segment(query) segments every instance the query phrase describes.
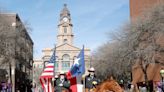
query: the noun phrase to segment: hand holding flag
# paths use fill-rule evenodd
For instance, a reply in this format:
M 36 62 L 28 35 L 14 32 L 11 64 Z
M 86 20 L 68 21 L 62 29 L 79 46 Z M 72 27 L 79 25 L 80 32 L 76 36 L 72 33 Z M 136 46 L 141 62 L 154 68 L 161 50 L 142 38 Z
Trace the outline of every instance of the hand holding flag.
M 74 63 L 68 73 L 66 75 L 68 80 L 69 78 L 71 85 L 70 90 L 71 88 L 71 92 L 83 92 L 83 87 L 81 83 L 82 77 L 82 76 L 85 72 L 85 66 L 84 51 L 84 46 L 83 48 L 80 52 L 77 58 L 78 59 L 75 59 Z
M 54 64 L 56 60 L 55 51 L 54 51 L 48 63 L 45 67 L 45 68 L 42 73 L 40 77 L 40 81 L 43 89 L 44 91 L 45 92 L 54 92 L 52 90 L 52 86 L 51 82 L 53 77 L 54 77 Z

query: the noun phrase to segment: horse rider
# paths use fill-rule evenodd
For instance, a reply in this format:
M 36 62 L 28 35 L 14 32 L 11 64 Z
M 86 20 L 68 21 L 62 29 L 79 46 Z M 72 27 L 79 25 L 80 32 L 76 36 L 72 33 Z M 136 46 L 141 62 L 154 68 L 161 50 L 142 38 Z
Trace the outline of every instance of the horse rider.
M 69 90 L 70 85 L 70 81 L 66 79 L 66 78 L 65 74 L 62 70 L 59 75 L 59 78 L 56 79 L 55 86 L 56 84 L 55 88 L 55 92 L 62 92 L 62 90 Z
M 99 82 L 98 78 L 96 78 L 95 71 L 96 70 L 92 67 L 88 70 L 89 73 L 90 74 L 85 77 L 85 86 L 86 92 L 91 92 L 89 91 L 93 90 L 93 87 L 94 89 Z
M 164 92 L 164 71 L 163 67 L 160 71 L 160 74 L 162 78 L 160 79 L 162 79 L 159 83 L 157 88 L 158 90 L 158 92 Z

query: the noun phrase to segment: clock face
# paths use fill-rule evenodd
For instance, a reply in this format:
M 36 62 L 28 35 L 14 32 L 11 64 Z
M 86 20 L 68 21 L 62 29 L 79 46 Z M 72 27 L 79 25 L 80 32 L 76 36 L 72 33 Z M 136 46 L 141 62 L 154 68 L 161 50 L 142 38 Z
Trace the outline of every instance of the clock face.
M 67 16 L 66 18 L 65 16 L 63 19 L 64 22 L 67 22 L 68 20 Z

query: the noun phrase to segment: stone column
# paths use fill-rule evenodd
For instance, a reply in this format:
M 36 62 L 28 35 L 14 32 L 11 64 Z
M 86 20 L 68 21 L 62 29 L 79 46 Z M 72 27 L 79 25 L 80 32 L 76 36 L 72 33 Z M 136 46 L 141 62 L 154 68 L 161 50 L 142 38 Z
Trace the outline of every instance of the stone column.
M 58 67 L 59 71 L 59 73 L 62 69 L 62 64 L 61 60 L 62 62 L 61 58 L 58 63 L 59 63 L 59 69 Z
M 13 64 L 11 68 L 11 73 L 12 85 L 12 92 L 15 92 L 15 66 Z
M 70 59 L 70 67 L 73 65 L 74 61 L 74 59 Z

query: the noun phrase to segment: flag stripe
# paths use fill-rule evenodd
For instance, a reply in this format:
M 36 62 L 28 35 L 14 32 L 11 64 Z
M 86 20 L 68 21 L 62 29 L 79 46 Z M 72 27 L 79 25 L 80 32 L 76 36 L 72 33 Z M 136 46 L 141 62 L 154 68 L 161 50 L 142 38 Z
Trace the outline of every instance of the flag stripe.
M 55 59 L 56 55 L 55 57 L 55 51 L 54 51 L 50 59 L 48 64 L 44 66 L 46 67 L 45 68 L 42 73 L 40 77 L 40 81 L 43 89 L 44 91 L 45 92 L 52 92 L 52 86 L 51 82 L 53 77 L 54 77 L 54 64 L 56 60 Z
M 53 68 L 47 68 L 43 71 L 53 71 L 55 69 Z
M 50 71 L 44 71 L 44 74 L 46 72 L 50 72 L 50 73 L 54 71 L 52 70 L 48 70 Z
M 47 76 L 48 75 L 53 76 L 54 75 L 53 72 L 46 72 L 42 73 L 42 76 L 41 77 Z
M 51 85 L 46 85 L 48 86 L 48 92 L 50 92 L 49 86 Z M 49 84 L 50 79 L 48 79 L 48 84 Z
M 41 86 L 42 85 L 44 85 L 43 81 L 44 82 L 40 77 Z M 42 87 L 45 92 L 45 87 L 43 86 Z
M 46 65 L 48 66 L 54 66 L 54 63 L 51 63 L 51 62 Z
M 45 68 L 53 68 L 55 66 L 48 66 Z

